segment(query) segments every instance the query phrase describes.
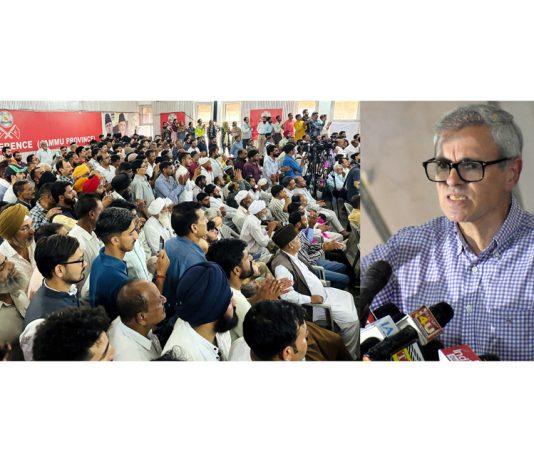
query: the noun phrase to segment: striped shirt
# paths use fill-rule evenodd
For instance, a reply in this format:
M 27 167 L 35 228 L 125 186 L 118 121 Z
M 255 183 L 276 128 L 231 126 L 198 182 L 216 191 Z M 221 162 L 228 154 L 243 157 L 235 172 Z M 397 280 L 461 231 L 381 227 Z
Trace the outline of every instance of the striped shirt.
M 284 212 L 285 203 L 284 199 L 278 199 L 273 197 L 268 207 L 274 219 L 278 221 L 282 224 L 288 224 L 289 214 L 286 212 Z
M 496 354 L 503 360 L 534 360 L 534 215 L 523 211 L 512 198 L 511 208 L 505 221 L 486 249 L 477 256 L 469 247 L 455 224 L 444 217 L 436 218 L 421 226 L 402 229 L 386 243 L 378 246 L 362 260 L 362 272 L 376 260 L 386 260 L 392 265 L 393 273 L 389 282 L 373 301 L 373 308 L 391 302 L 407 313 L 423 305 L 429 306 L 441 301 L 449 303 L 454 308 L 454 317 L 446 326 L 441 338 L 446 347 L 466 343 L 478 354 Z

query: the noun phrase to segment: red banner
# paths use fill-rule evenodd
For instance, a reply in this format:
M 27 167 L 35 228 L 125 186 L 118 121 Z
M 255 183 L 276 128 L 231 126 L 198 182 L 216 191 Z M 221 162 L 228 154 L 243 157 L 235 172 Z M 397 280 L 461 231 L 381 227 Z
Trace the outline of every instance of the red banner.
M 250 111 L 250 124 L 252 128 L 252 139 L 256 140 L 258 136 L 257 127 L 262 118 L 262 113 L 266 112 L 270 114 L 271 118 L 271 123 L 276 123 L 275 117 L 278 116 L 282 117 L 282 108 L 277 108 L 275 109 L 255 109 Z
M 0 147 L 10 146 L 13 151 L 27 152 L 36 151 L 40 148 L 39 143 L 46 140 L 50 149 L 56 149 L 63 145 L 68 145 L 75 141 L 78 145 L 85 145 L 102 133 L 102 116 L 100 112 L 45 112 L 23 111 L 10 111 L 0 109 Z
M 167 123 L 172 124 L 173 120 L 177 120 L 177 122 L 181 122 L 185 124 L 185 112 L 174 112 L 170 113 L 161 113 L 160 116 L 160 134 L 163 130 L 163 123 L 165 122 L 169 122 Z

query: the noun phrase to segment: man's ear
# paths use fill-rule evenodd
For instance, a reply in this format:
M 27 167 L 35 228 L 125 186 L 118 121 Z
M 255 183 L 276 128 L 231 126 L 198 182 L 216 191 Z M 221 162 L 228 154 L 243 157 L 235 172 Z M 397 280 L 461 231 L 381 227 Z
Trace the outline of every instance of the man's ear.
M 518 182 L 522 169 L 522 159 L 515 159 L 510 161 L 510 166 L 507 171 L 507 177 L 506 181 L 507 191 L 511 192 L 512 190 Z
M 286 346 L 279 355 L 280 359 L 283 361 L 291 361 L 292 358 L 294 354 L 294 352 L 291 346 Z

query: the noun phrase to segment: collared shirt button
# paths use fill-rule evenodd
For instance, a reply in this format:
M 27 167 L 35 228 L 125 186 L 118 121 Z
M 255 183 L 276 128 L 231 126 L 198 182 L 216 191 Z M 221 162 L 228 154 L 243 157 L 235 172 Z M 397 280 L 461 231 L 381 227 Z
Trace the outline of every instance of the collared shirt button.
M 466 305 L 465 309 L 467 313 L 471 313 L 472 311 L 472 306 L 470 305 Z
M 493 255 L 495 258 L 499 258 L 501 254 L 499 253 L 501 252 L 495 251 Z
M 472 271 L 473 274 L 477 273 L 478 269 L 477 266 L 473 266 Z

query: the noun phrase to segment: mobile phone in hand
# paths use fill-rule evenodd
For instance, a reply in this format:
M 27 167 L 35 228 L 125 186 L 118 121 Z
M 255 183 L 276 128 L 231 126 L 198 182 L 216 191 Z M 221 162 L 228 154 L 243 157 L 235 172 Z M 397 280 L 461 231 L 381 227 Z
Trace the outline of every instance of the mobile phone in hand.
M 159 251 L 163 250 L 164 249 L 164 245 L 165 241 L 164 241 L 163 237 L 160 236 L 159 243 Z

